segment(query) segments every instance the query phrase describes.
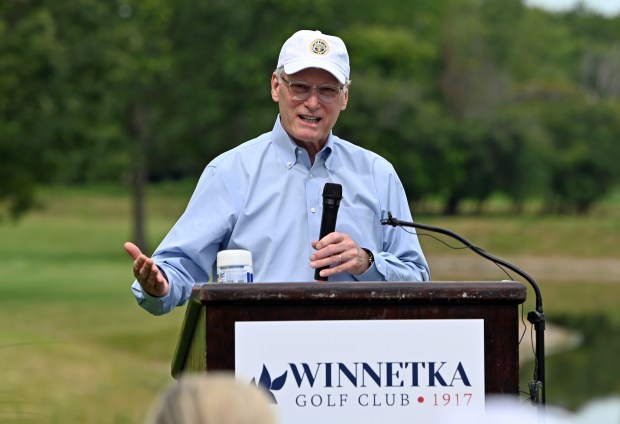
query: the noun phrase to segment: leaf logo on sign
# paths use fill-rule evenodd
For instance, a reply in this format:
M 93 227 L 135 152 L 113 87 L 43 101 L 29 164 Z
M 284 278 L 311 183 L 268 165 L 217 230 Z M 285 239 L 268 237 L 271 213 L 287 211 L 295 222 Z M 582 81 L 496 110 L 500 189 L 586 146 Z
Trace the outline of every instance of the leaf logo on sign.
M 281 389 L 285 385 L 287 374 L 287 370 L 280 376 L 272 380 L 269 371 L 264 364 L 263 367 L 258 384 L 256 384 L 254 377 L 250 383 L 258 386 L 261 386 L 266 389 L 268 396 L 273 404 L 277 404 L 277 401 L 275 397 L 273 392 Z

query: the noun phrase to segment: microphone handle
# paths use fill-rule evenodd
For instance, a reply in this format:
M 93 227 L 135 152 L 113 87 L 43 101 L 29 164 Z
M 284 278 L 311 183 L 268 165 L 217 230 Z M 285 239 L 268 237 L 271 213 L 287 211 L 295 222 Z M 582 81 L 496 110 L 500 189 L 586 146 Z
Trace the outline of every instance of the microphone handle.
M 339 208 L 339 203 L 332 201 L 325 201 L 323 204 L 323 211 L 320 229 L 320 235 L 319 240 L 326 236 L 328 234 L 335 231 L 338 210 Z M 327 266 L 315 269 L 315 274 L 314 279 L 320 281 L 327 281 L 329 278 L 320 276 L 320 271 L 329 267 Z

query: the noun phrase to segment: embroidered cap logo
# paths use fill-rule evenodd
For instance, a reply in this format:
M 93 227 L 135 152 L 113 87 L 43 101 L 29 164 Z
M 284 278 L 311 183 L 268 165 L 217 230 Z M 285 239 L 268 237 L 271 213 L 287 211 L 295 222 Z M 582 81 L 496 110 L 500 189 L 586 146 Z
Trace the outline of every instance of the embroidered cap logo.
M 310 45 L 310 49 L 314 54 L 321 55 L 326 55 L 329 51 L 329 46 L 326 41 L 325 41 L 321 39 L 317 39 L 313 41 L 312 41 Z

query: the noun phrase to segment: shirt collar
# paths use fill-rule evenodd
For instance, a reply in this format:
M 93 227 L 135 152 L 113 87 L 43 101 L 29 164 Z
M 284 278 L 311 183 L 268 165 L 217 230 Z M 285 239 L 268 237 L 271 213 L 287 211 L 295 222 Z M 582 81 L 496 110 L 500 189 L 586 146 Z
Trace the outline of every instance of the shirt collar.
M 293 167 L 297 161 L 297 157 L 296 150 L 298 146 L 295 144 L 284 130 L 281 124 L 279 115 L 278 115 L 272 131 L 271 139 L 274 146 L 279 157 L 288 170 Z
M 334 148 L 334 137 L 330 131 L 330 133 L 326 143 L 321 151 L 317 154 L 315 158 L 315 162 L 323 162 L 323 166 L 329 171 L 331 171 L 330 167 L 333 161 L 333 155 L 332 155 Z

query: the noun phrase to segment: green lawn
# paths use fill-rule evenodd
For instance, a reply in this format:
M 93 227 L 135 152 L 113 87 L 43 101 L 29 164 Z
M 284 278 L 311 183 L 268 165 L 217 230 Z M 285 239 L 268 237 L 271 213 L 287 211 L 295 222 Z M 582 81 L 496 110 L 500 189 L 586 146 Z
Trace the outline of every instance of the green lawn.
M 130 198 L 122 188 L 49 189 L 42 194 L 42 208 L 29 214 L 16 224 L 5 222 L 0 225 L 0 273 L 4 278 L 0 288 L 0 393 L 0 422 L 31 423 L 139 423 L 162 388 L 171 382 L 170 365 L 184 313 L 183 307 L 164 317 L 153 317 L 137 306 L 130 291 L 132 263 L 121 247 L 130 236 Z M 541 218 L 534 216 L 519 218 L 496 216 L 489 218 L 432 218 L 426 222 L 458 231 L 480 246 L 498 255 L 578 256 L 619 258 L 619 210 L 608 204 L 593 216 L 586 218 L 563 217 Z M 620 285 L 577 282 L 544 284 L 545 307 L 548 317 L 596 314 L 611 317 L 617 324 Z M 154 245 L 162 238 L 181 212 L 192 190 L 186 184 L 178 191 L 172 186 L 153 188 L 149 196 L 149 235 Z M 424 246 L 428 254 L 460 254 L 425 240 Z
M 152 317 L 137 306 L 129 289 L 132 280 L 130 259 L 121 248 L 129 236 L 130 201 L 126 193 L 115 191 L 55 190 L 44 193 L 43 209 L 30 214 L 17 224 L 5 223 L 0 226 L 0 274 L 5 277 L 0 289 L 0 320 L 3 330 L 0 337 L 0 422 L 65 423 L 134 423 L 141 422 L 156 393 L 171 380 L 169 369 L 184 311 L 180 309 L 164 317 Z M 161 238 L 183 207 L 177 198 L 171 206 L 165 193 L 150 200 L 153 210 L 149 229 L 152 239 Z

